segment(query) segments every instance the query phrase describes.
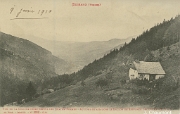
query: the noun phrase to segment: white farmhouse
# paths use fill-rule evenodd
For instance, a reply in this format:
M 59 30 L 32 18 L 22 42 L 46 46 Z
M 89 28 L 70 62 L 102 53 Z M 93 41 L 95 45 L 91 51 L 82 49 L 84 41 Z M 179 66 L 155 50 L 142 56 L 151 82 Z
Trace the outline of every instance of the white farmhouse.
M 160 63 L 158 62 L 149 62 L 139 61 L 137 62 L 133 62 L 132 68 L 129 69 L 129 76 L 130 80 L 138 78 L 141 79 L 145 79 L 145 78 L 150 81 L 151 81 L 161 78 L 165 76 L 165 72 L 162 67 Z

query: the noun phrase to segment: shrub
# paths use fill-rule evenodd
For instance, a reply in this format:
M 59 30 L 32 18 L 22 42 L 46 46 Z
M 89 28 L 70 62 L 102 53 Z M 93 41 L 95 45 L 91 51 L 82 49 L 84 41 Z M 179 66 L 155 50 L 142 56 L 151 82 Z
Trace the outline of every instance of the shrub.
M 141 86 L 148 85 L 149 81 L 145 78 L 146 79 L 141 80 L 137 78 L 136 79 L 131 81 L 131 83 L 133 83 L 139 86 Z
M 144 94 L 144 95 L 149 93 L 149 92 L 148 88 L 144 87 L 139 87 L 137 88 L 133 88 L 132 91 L 133 93 L 138 94 Z
M 109 73 L 105 76 L 107 80 L 112 80 L 112 74 Z
M 81 86 L 85 86 L 85 83 L 83 79 L 81 82 Z
M 124 85 L 126 82 L 126 80 L 121 80 L 121 84 Z
M 101 88 L 108 85 L 108 81 L 104 79 L 98 79 L 95 84 L 96 84 L 96 87 L 101 87 Z
M 163 50 L 163 48 L 160 48 L 159 50 L 160 54 Z
M 34 98 L 37 98 L 41 95 L 37 93 L 36 93 L 34 96 Z
M 98 71 L 98 73 L 97 71 L 95 75 L 97 76 L 103 73 L 100 71 Z
M 32 98 L 36 93 L 36 91 L 33 85 L 32 86 L 32 82 L 30 81 L 26 89 L 26 93 L 29 99 L 33 99 Z

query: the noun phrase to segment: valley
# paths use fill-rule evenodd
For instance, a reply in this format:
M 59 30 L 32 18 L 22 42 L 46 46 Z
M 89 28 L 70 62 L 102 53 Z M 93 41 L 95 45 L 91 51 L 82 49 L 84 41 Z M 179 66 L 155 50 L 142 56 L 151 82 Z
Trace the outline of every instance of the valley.
M 153 93 L 150 94 L 146 93 L 148 94 L 135 93 L 133 90 L 141 87 L 132 82 L 128 82 L 124 83 L 123 84 L 122 79 L 128 79 L 127 73 L 129 68 L 129 65 L 122 65 L 123 61 L 121 60 L 117 60 L 122 63 L 118 65 L 117 64 L 110 68 L 113 69 L 112 78 L 109 82 L 108 86 L 101 87 L 97 87 L 96 84 L 97 80 L 102 79 L 106 79 L 107 75 L 108 77 L 110 73 L 110 71 L 106 70 L 101 74 L 97 76 L 93 76 L 85 79 L 84 81 L 85 85 L 83 86 L 82 87 L 81 82 L 77 82 L 77 83 L 56 91 L 52 93 L 46 94 L 31 102 L 21 105 L 24 107 L 31 107 L 35 106 L 46 107 L 87 107 L 109 107 L 120 108 L 118 107 L 125 108 L 127 107 L 132 108 L 145 108 L 149 109 L 154 108 L 163 108 L 165 107 L 169 109 L 176 108 L 174 109 L 178 108 L 178 100 L 174 102 L 175 97 L 173 96 L 179 94 L 180 90 L 179 88 L 171 93 L 163 93 L 165 92 L 159 93 L 158 91 L 160 90 L 153 90 Z M 175 80 L 178 80 L 178 76 L 180 72 L 178 71 L 177 67 L 179 67 L 180 55 L 180 42 L 169 47 L 173 50 L 171 50 L 167 53 L 172 53 L 168 56 L 174 56 L 173 58 L 169 57 L 162 57 L 162 62 L 161 62 L 163 66 L 164 67 L 168 77 L 165 77 L 163 84 L 165 87 L 160 88 L 167 90 L 167 87 L 173 87 L 174 81 L 170 75 L 171 74 L 175 76 Z M 167 54 L 165 50 L 168 48 L 164 47 L 163 51 L 162 49 L 163 54 Z M 169 64 L 173 64 L 173 68 L 169 69 Z M 172 74 L 171 69 L 172 69 L 176 70 Z M 151 52 L 156 54 L 158 50 Z M 161 94 L 161 96 L 159 97 L 155 95 L 157 94 Z M 162 102 L 170 102 L 166 104 Z M 114 60 L 110 62 L 115 62 L 116 60 Z M 121 69 L 125 69 L 121 71 L 118 70 Z M 151 97 L 154 95 L 155 99 Z M 158 101 L 156 100 L 160 101 L 161 98 L 161 102 L 156 102 Z M 166 100 L 168 97 L 169 101 Z M 167 105 L 170 104 L 171 102 L 171 105 Z
M 3 83 L 4 91 L 3 97 L 9 94 L 9 99 L 4 104 L 8 101 L 12 102 L 18 98 L 18 94 L 16 99 L 10 99 L 12 95 L 10 91 L 15 89 L 12 94 L 18 93 L 22 94 L 22 89 L 16 89 L 7 85 L 12 82 L 15 86 L 18 81 L 22 83 L 23 91 L 25 89 L 29 80 L 39 78 L 38 81 L 32 81 L 32 84 L 36 90 L 36 96 L 31 94 L 31 99 L 25 103 L 19 104 L 16 106 L 25 107 L 98 107 L 119 107 L 123 108 L 128 107 L 151 108 L 158 109 L 170 109 L 174 110 L 179 108 L 180 79 L 179 78 L 180 73 L 179 69 L 180 61 L 180 17 L 178 14 L 176 17 L 158 24 L 134 38 L 133 37 L 129 43 L 120 44 L 117 39 L 101 42 L 93 42 L 92 45 L 86 43 L 80 44 L 82 43 L 74 44 L 73 42 L 69 43 L 69 47 L 53 49 L 52 53 L 33 43 L 33 44 L 27 41 L 25 45 L 30 47 L 24 50 L 25 46 L 20 43 L 16 43 L 13 46 L 12 40 L 5 41 L 1 43 L 1 50 L 3 54 L 1 57 L 1 61 L 5 64 L 0 66 L 3 70 L 1 78 L 4 80 L 8 79 L 9 82 Z M 159 62 L 166 73 L 165 77 L 151 81 L 137 79 L 131 80 L 129 78 L 129 70 L 134 61 Z M 73 63 L 84 66 L 77 71 L 72 73 L 57 74 L 56 69 L 63 69 L 65 65 L 58 67 L 56 67 L 56 63 L 64 61 L 66 64 L 66 60 L 60 59 L 53 55 L 60 57 L 60 49 L 68 54 L 61 58 L 71 58 L 71 53 L 76 58 L 72 58 Z M 32 73 L 21 73 L 27 71 L 22 69 L 27 66 Z M 113 45 L 109 52 L 107 48 L 106 51 L 102 51 L 105 46 L 109 48 Z M 97 52 L 102 52 L 104 55 L 99 56 Z M 21 42 L 21 39 L 15 38 L 15 41 Z M 10 75 L 17 80 L 14 83 Z M 10 65 L 11 61 L 15 61 L 16 64 Z M 3 34 L 0 38 L 9 37 Z M 18 99 L 20 100 L 26 96 L 22 96 Z M 25 79 L 21 82 L 21 77 Z M 41 50 L 35 52 L 32 50 Z M 24 67 L 20 66 L 25 63 Z M 28 78 L 23 75 L 27 74 Z M 94 57 L 98 58 L 93 60 Z M 115 45 L 116 41 L 118 45 Z M 35 74 L 32 77 L 31 74 Z M 38 77 L 39 74 L 42 77 Z M 104 47 L 100 49 L 99 47 Z M 78 61 L 79 59 L 83 61 Z M 44 78 L 46 76 L 49 78 Z M 30 63 L 25 64 L 26 62 Z M 77 51 L 82 50 L 84 51 Z M 42 58 L 35 58 L 40 57 Z
M 112 39 L 108 41 L 101 41 L 83 42 L 79 42 L 57 41 L 53 41 L 40 38 L 34 36 L 30 36 L 32 41 L 33 42 L 52 52 L 52 54 L 66 61 L 71 67 L 69 67 L 67 72 L 64 73 L 72 73 L 77 71 L 81 69 L 86 65 L 87 65 L 92 62 L 96 59 L 96 60 L 102 57 L 106 54 L 107 54 L 112 50 L 115 48 L 118 49 L 126 42 L 126 43 L 130 42 L 133 37 L 135 37 L 136 36 L 132 36 L 124 39 Z M 62 74 L 61 72 L 57 72 L 58 74 Z

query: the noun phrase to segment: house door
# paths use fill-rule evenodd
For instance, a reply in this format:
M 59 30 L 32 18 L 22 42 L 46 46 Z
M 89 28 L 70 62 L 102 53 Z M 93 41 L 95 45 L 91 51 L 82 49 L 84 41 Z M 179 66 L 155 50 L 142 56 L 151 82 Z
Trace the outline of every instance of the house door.
M 149 77 L 149 81 L 151 81 L 155 80 L 155 76 L 157 75 L 153 74 L 150 74 Z

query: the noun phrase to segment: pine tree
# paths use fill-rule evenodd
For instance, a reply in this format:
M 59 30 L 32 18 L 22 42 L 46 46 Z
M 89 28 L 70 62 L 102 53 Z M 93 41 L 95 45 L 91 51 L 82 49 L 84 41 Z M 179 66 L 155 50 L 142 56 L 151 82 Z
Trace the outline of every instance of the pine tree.
M 150 52 L 144 59 L 144 61 L 149 62 L 153 62 L 154 61 L 154 57 L 152 53 Z
M 26 89 L 26 93 L 29 99 L 33 99 L 31 98 L 35 95 L 36 91 L 33 85 L 32 86 L 32 82 L 30 80 L 28 87 Z
M 85 83 L 83 79 L 81 82 L 81 86 L 85 86 Z

